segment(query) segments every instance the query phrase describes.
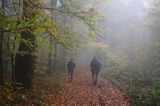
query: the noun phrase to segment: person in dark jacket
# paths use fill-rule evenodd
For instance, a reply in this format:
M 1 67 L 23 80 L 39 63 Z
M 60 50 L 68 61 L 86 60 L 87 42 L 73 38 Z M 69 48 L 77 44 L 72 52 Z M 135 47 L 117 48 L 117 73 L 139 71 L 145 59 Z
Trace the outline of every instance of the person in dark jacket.
M 90 69 L 92 73 L 92 79 L 93 85 L 95 85 L 96 86 L 98 81 L 98 77 L 101 67 L 101 65 L 99 61 L 94 57 L 93 58 L 90 63 L 90 67 L 92 67 Z
M 73 75 L 74 69 L 76 66 L 75 62 L 74 64 L 72 57 L 71 60 L 67 63 L 68 73 L 69 77 L 69 81 L 70 83 L 73 79 Z

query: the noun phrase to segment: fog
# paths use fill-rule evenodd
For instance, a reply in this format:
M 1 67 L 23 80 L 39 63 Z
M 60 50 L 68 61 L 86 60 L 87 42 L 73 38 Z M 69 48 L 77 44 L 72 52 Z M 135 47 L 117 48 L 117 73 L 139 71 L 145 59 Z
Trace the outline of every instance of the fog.
M 149 13 L 149 2 L 146 0 L 140 0 L 142 1 L 136 0 L 112 0 L 112 1 L 105 3 L 100 4 L 99 8 L 102 13 L 102 19 L 98 21 L 97 25 L 101 32 L 100 31 L 100 36 L 96 36 L 94 40 L 91 40 L 88 44 L 83 47 L 73 56 L 77 63 L 78 62 L 85 63 L 85 65 L 89 64 L 90 61 L 95 55 L 105 66 L 105 62 L 104 64 L 105 59 L 104 59 L 107 55 L 107 53 L 114 52 L 119 52 L 120 55 L 121 53 L 129 58 L 130 57 L 134 54 L 135 50 L 140 48 L 149 47 L 150 43 L 150 37 L 147 24 L 150 22 L 147 18 Z M 84 36 L 88 36 L 87 32 Z
M 0 105 L 12 106 L 17 105 L 21 106 L 25 105 L 30 106 L 80 106 L 143 106 L 160 106 L 160 0 L 0 0 Z

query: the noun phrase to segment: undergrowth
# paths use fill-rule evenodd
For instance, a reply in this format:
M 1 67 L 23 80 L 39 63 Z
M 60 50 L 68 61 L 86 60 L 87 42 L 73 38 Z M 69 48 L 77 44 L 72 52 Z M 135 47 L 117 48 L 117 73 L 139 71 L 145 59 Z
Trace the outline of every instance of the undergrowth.
M 62 75 L 59 73 L 55 74 L 57 75 L 49 76 L 36 76 L 34 79 L 33 83 L 33 87 L 30 89 L 26 89 L 28 90 L 23 89 L 23 86 L 19 83 L 7 83 L 0 87 L 0 106 L 17 106 L 30 105 L 39 106 L 43 106 L 45 102 L 45 96 L 48 91 L 52 91 L 56 93 L 59 93 L 63 88 L 62 84 L 61 83 L 63 79 L 63 75 Z
M 117 86 L 117 87 L 125 92 L 126 92 L 126 94 L 132 98 L 132 102 L 134 106 L 160 106 L 160 81 L 158 77 L 159 76 L 154 75 L 151 71 L 145 71 L 147 70 L 142 71 L 130 70 L 124 70 L 126 71 L 119 70 L 113 69 L 115 70 L 109 69 L 107 69 L 104 73 L 105 77 L 113 83 L 113 85 Z

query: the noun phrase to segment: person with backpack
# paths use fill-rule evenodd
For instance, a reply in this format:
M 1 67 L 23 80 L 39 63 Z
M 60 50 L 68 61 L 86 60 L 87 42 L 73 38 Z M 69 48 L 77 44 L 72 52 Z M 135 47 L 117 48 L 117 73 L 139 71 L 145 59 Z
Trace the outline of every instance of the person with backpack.
M 101 69 L 101 65 L 99 61 L 98 61 L 94 56 L 90 63 L 90 70 L 92 73 L 92 79 L 93 85 L 95 85 L 96 87 L 98 80 L 98 76 Z
M 73 78 L 73 75 L 74 69 L 76 66 L 75 62 L 74 64 L 72 57 L 69 62 L 67 64 L 68 72 L 69 78 L 69 82 L 72 82 Z

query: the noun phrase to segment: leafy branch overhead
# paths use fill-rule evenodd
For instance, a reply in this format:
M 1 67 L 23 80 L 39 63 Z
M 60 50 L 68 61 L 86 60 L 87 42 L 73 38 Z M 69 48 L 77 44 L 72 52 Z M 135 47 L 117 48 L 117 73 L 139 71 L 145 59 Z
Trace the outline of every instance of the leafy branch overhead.
M 58 12 L 62 12 L 71 16 L 73 16 L 79 19 L 85 23 L 87 25 L 88 25 L 91 30 L 96 32 L 97 31 L 96 24 L 96 18 L 94 17 L 96 13 L 93 9 L 82 10 L 82 9 L 83 8 L 78 5 L 74 5 L 79 3 L 69 1 L 62 4 L 63 6 L 58 7 L 60 8 L 50 7 L 48 8 L 43 6 L 44 3 L 41 1 L 43 3 L 39 3 L 42 5 L 36 4 L 32 4 L 32 1 L 28 10 L 26 11 L 31 12 L 27 14 L 30 14 L 36 11 L 38 11 L 35 16 L 28 19 L 27 20 L 23 17 L 14 17 L 8 18 L 0 17 L 0 23 L 1 23 L 0 27 L 0 31 L 7 32 L 16 33 L 20 33 L 23 31 L 27 31 L 31 32 L 34 36 L 41 35 L 42 35 L 43 37 L 44 33 L 49 35 L 53 38 L 54 42 L 56 42 L 67 48 L 73 48 L 73 46 L 77 46 L 82 43 L 82 39 L 80 39 L 79 34 L 77 34 L 73 33 L 70 29 L 63 25 L 62 25 L 52 18 L 55 17 L 51 14 L 47 14 L 49 13 L 44 10 L 50 11 L 52 9 L 56 10 Z M 36 8 L 32 9 L 34 8 L 31 6 L 36 6 Z M 2 12 L 1 13 L 4 11 L 1 9 Z M 37 8 L 40 7 L 42 8 Z

